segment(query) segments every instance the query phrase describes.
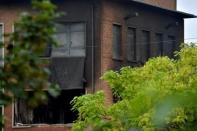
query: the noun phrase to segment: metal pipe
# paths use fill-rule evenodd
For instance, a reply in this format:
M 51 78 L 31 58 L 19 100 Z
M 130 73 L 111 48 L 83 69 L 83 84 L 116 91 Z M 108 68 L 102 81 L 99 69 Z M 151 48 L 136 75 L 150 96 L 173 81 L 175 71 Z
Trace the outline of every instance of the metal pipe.
M 92 19 L 92 25 L 91 23 L 92 27 L 92 45 L 91 50 L 92 48 L 91 52 L 92 50 L 91 54 L 92 52 L 92 93 L 96 92 L 95 91 L 95 76 L 94 78 L 95 73 L 94 72 L 95 70 L 94 65 L 95 67 L 94 61 L 95 63 L 94 58 L 94 52 L 95 54 L 94 50 L 94 46 L 95 48 L 94 43 L 94 39 L 95 41 L 94 36 L 94 24 L 95 26 L 94 19 L 94 2 L 93 0 L 92 7 L 92 17 L 91 15 Z

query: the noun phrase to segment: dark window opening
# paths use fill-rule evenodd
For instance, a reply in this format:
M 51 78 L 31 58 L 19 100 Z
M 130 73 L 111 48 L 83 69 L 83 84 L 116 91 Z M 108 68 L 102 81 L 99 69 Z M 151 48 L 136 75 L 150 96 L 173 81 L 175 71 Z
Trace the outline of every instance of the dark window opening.
M 167 44 L 166 53 L 169 57 L 173 58 L 174 56 L 175 47 L 176 41 L 174 36 L 168 36 L 168 42 L 165 44 Z
M 153 56 L 162 56 L 163 54 L 163 35 L 159 33 L 155 34 L 155 42 L 153 46 L 154 46 L 154 53 L 155 55 Z
M 113 39 L 112 43 L 113 41 L 112 46 L 112 58 L 115 59 L 120 60 L 121 58 L 121 26 L 119 25 L 115 25 L 114 23 L 113 28 Z
M 71 123 L 75 120 L 77 119 L 77 112 L 73 112 L 71 109 L 72 107 L 70 103 L 71 100 L 76 96 L 80 96 L 84 94 L 86 90 L 82 89 L 78 89 L 76 90 L 62 90 L 60 95 L 56 98 L 52 97 L 53 96 L 48 95 L 48 103 L 44 105 L 41 105 L 34 109 L 29 109 L 25 103 L 25 101 L 23 100 L 17 100 L 17 101 L 14 105 L 14 125 L 16 126 L 32 124 L 62 124 Z
M 130 61 L 136 61 L 136 29 L 134 28 L 128 28 L 127 39 L 127 60 Z
M 141 51 L 140 49 L 141 52 L 141 58 L 142 62 L 146 62 L 150 56 L 150 32 L 148 31 L 142 31 L 142 42 L 140 44 L 141 49 L 140 47 Z

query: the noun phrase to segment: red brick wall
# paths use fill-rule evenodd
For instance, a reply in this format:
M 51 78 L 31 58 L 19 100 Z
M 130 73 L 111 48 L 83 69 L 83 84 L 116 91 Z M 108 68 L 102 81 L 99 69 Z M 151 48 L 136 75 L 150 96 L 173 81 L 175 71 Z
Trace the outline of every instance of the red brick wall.
M 125 23 L 124 18 L 124 10 L 117 2 L 103 1 L 102 6 L 102 10 L 101 29 L 101 74 L 104 74 L 106 71 L 111 69 L 114 68 L 116 62 L 121 63 L 124 61 L 117 61 L 112 59 L 112 30 L 113 24 L 120 24 L 122 29 L 122 42 L 120 43 L 124 44 L 126 40 L 125 41 L 124 32 L 124 28 Z M 107 84 L 108 83 L 102 82 L 101 86 L 104 91 L 106 98 L 106 104 L 111 104 L 112 102 L 112 93 L 110 89 Z M 122 54 L 122 59 L 124 55 L 125 54 Z M 124 45 L 121 46 L 124 47 Z M 121 52 L 125 53 L 123 51 Z M 121 49 L 123 50 L 123 48 Z
M 153 10 L 147 11 L 148 10 L 143 11 L 140 7 L 132 7 L 126 6 L 128 5 L 123 2 L 119 1 L 116 2 L 108 0 L 103 0 L 102 5 L 101 29 L 101 75 L 103 75 L 107 70 L 114 69 L 114 68 L 127 65 L 126 56 L 126 42 L 127 26 L 128 26 L 124 18 L 126 16 L 133 10 L 138 11 L 140 15 L 139 17 L 135 19 L 136 18 L 131 19 L 129 25 L 134 26 L 135 28 L 136 24 L 138 29 L 150 29 L 151 33 L 151 38 L 153 42 L 153 40 L 152 35 L 154 38 L 154 33 L 160 32 L 160 31 L 165 34 L 165 40 L 169 34 L 177 35 L 176 37 L 180 39 L 184 38 L 183 37 L 183 27 L 182 22 L 180 22 L 181 24 L 178 30 L 178 28 L 174 28 L 170 30 L 165 30 L 166 23 L 170 23 L 177 20 L 175 17 L 171 17 L 170 15 L 166 13 L 154 12 Z M 122 29 L 121 37 L 121 41 L 122 59 L 120 60 L 113 60 L 112 57 L 112 30 L 113 24 L 117 24 L 121 25 Z M 106 98 L 106 105 L 111 104 L 113 99 L 111 90 L 106 82 L 102 81 L 101 86 L 104 91 Z M 153 2 L 154 5 L 155 4 L 175 9 L 175 0 L 148 0 L 146 1 Z M 142 41 L 141 40 L 138 36 L 138 41 Z M 149 19 L 151 20 L 147 22 L 148 18 Z M 139 52 L 141 51 L 136 51 Z
M 165 8 L 169 9 L 176 10 L 176 0 L 143 0 L 144 2 L 150 4 Z

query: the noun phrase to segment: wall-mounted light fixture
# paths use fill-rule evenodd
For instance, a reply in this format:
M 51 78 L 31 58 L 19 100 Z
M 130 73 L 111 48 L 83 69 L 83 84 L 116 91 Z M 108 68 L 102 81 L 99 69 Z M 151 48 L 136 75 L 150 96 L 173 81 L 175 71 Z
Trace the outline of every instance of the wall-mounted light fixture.
M 139 13 L 137 12 L 133 12 L 135 13 L 130 14 L 123 18 L 126 20 L 127 20 L 134 17 L 138 17 L 139 15 Z
M 164 27 L 167 29 L 171 28 L 172 27 L 179 26 L 179 22 L 173 22 L 175 23 L 171 23 Z

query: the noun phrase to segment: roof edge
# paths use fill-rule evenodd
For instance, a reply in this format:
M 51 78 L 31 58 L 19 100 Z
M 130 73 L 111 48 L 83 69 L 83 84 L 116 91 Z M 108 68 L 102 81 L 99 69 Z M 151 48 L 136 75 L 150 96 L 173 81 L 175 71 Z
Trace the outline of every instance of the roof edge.
M 174 14 L 179 14 L 179 15 L 183 17 L 181 18 L 197 18 L 197 16 L 193 14 L 188 13 L 180 11 L 168 9 L 162 7 L 156 6 L 146 3 L 135 0 L 123 0 L 126 1 L 131 2 L 142 5 L 153 8 L 154 9 L 156 9 L 168 12 Z

